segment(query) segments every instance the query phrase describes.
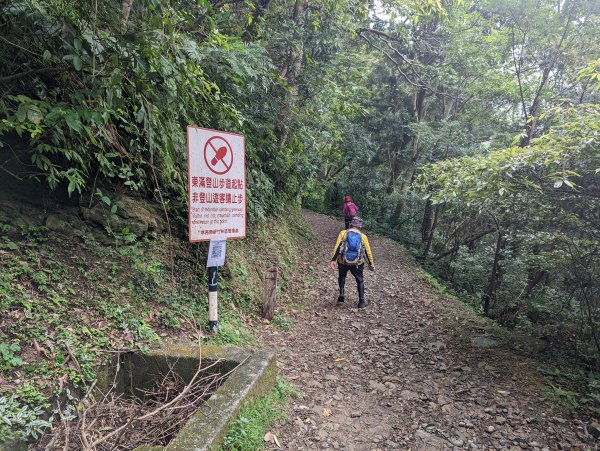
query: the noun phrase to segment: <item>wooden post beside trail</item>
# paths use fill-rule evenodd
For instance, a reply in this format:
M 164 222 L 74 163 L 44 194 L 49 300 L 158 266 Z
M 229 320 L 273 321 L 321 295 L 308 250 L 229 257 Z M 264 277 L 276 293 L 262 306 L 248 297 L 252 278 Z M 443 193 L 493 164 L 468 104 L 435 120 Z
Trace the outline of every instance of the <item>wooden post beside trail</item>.
M 261 316 L 267 320 L 271 320 L 275 313 L 276 292 L 278 271 L 276 267 L 268 268 L 265 278 L 265 296 L 262 309 Z

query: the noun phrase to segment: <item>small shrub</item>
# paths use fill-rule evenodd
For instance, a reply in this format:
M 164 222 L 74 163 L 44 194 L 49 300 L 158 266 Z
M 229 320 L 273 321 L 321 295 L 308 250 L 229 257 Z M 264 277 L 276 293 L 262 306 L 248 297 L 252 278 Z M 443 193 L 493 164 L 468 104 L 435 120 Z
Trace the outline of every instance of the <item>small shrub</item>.
M 46 428 L 50 426 L 49 422 L 39 418 L 43 413 L 43 407 L 38 407 L 32 408 L 25 404 L 20 403 L 16 398 L 0 397 L 0 418 L 3 420 L 0 423 L 0 437 L 4 440 L 38 438 Z
M 294 325 L 294 320 L 291 318 L 287 316 L 281 314 L 277 314 L 272 318 L 271 323 L 281 329 L 287 331 L 292 329 Z
M 228 432 L 223 444 L 221 450 L 235 451 L 256 450 L 264 449 L 264 435 L 274 423 L 285 418 L 284 406 L 289 397 L 297 397 L 297 392 L 293 386 L 282 378 L 278 378 L 275 386 L 272 392 L 267 395 L 258 398 L 254 404 L 242 408 L 236 419 Z
M 18 398 L 30 406 L 39 406 L 43 408 L 49 408 L 48 398 L 44 394 L 37 390 L 33 384 L 30 382 L 25 385 L 17 388 L 15 391 L 16 397 Z
M 162 325 L 167 328 L 175 328 L 177 329 L 181 327 L 181 322 L 177 314 L 169 310 L 163 310 L 159 316 L 159 320 Z
M 256 343 L 256 338 L 251 334 L 240 320 L 232 316 L 232 317 L 221 315 L 219 322 L 219 334 L 213 337 L 209 337 L 207 341 L 210 343 L 225 345 L 230 345 L 234 344 L 239 345 L 248 345 Z
M 9 371 L 15 367 L 23 365 L 25 363 L 16 355 L 21 349 L 18 343 L 0 343 L 0 370 L 5 371 Z

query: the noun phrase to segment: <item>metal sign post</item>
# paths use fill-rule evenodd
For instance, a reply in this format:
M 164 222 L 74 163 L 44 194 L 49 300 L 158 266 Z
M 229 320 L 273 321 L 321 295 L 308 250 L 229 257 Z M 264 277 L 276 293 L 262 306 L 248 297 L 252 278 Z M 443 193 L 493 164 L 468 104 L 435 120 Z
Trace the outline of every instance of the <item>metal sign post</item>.
M 245 164 L 245 141 L 242 135 L 190 126 L 187 130 L 188 142 L 188 195 L 189 217 L 189 242 L 210 241 L 209 252 L 207 260 L 208 278 L 209 321 L 208 326 L 211 333 L 218 333 L 218 267 L 223 265 L 225 260 L 226 240 L 246 237 L 246 187 Z
M 213 334 L 218 334 L 218 309 L 217 305 L 218 297 L 218 267 L 214 266 L 212 267 L 208 267 L 208 290 L 209 312 L 209 319 L 208 324 L 209 332 Z
M 207 260 L 208 276 L 208 290 L 209 312 L 209 320 L 208 325 L 209 331 L 213 334 L 218 334 L 218 267 L 224 265 L 226 250 L 226 240 L 210 240 L 209 251 Z

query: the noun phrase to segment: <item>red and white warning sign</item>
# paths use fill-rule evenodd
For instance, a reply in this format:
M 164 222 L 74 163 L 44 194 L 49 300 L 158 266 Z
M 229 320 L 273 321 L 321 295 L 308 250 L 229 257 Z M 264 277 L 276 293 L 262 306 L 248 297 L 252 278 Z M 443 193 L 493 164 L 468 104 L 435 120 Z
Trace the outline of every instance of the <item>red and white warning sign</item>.
M 245 141 L 242 135 L 191 126 L 187 127 L 188 146 L 189 240 L 193 242 L 215 239 L 221 240 L 246 237 L 246 188 L 245 165 Z

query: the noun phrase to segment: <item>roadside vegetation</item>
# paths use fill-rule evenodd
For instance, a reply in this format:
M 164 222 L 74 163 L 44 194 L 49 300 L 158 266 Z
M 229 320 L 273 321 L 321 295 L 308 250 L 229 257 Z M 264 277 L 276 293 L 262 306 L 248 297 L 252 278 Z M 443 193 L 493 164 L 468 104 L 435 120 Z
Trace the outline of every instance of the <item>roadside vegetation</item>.
M 293 294 L 304 283 L 291 268 L 300 264 L 297 252 L 298 230 L 306 235 L 300 239 L 306 240 L 307 228 L 298 214 L 290 212 L 285 219 L 273 219 L 254 227 L 247 240 L 229 243 L 228 262 L 221 270 L 220 287 L 220 332 L 217 337 L 203 335 L 208 312 L 205 263 L 207 246 L 175 241 L 171 245 L 166 237 L 143 238 L 127 244 L 116 242 L 108 246 L 99 243 L 89 230 L 83 230 L 80 238 L 60 235 L 42 226 L 12 226 L 18 219 L 2 224 L 0 239 L 0 304 L 3 314 L 0 320 L 0 409 L 4 420 L 0 435 L 4 440 L 15 437 L 36 438 L 48 424 L 46 411 L 57 413 L 58 405 L 65 411 L 76 412 L 77 399 L 95 379 L 97 366 L 111 362 L 118 353 L 143 350 L 157 340 L 196 340 L 199 334 L 205 343 L 252 345 L 257 342 L 251 331 L 253 321 L 258 321 L 263 299 L 264 284 L 261 279 L 270 265 L 278 266 L 281 270 L 278 317 L 275 323 L 285 327 L 289 322 L 285 312 Z
M 284 407 L 290 398 L 298 397 L 298 393 L 292 385 L 283 378 L 278 378 L 275 386 L 271 393 L 260 397 L 250 405 L 244 406 L 237 415 L 224 440 L 221 450 L 226 451 L 260 450 L 265 448 L 268 442 L 280 448 L 281 441 L 276 435 L 269 431 L 270 427 L 286 419 Z
M 281 294 L 294 292 L 293 274 L 309 274 L 310 234 L 295 213 L 300 206 L 337 215 L 344 195 L 352 195 L 369 229 L 401 241 L 436 280 L 477 312 L 516 334 L 529 334 L 547 343 L 544 355 L 574 369 L 551 376 L 551 390 L 576 408 L 571 393 L 597 399 L 600 364 L 600 6 L 595 0 L 385 0 L 373 2 L 358 0 L 169 0 L 93 0 L 17 0 L 0 3 L 0 199 L 17 192 L 40 209 L 41 220 L 2 215 L 0 230 L 0 408 L 10 423 L 0 425 L 0 433 L 34 436 L 46 425 L 39 413 L 61 397 L 74 406 L 73 386 L 82 389 L 94 378 L 93 368 L 116 352 L 142 348 L 158 338 L 189 335 L 201 329 L 206 308 L 204 271 L 205 247 L 187 244 L 187 167 L 186 126 L 193 125 L 242 134 L 246 139 L 249 239 L 228 245 L 229 264 L 221 272 L 223 309 L 219 343 L 254 343 L 249 325 L 261 297 L 261 271 L 272 264 L 282 268 Z M 127 221 L 103 222 L 103 238 L 91 228 L 68 225 L 59 234 L 48 223 L 50 209 L 80 207 L 74 215 L 89 222 L 93 202 L 100 203 L 110 218 L 119 214 L 118 193 L 153 205 L 165 224 L 157 234 L 137 231 Z M 272 322 L 283 330 L 294 325 L 283 311 Z

